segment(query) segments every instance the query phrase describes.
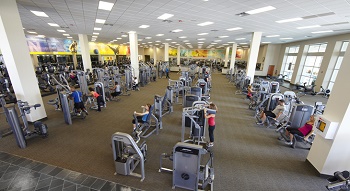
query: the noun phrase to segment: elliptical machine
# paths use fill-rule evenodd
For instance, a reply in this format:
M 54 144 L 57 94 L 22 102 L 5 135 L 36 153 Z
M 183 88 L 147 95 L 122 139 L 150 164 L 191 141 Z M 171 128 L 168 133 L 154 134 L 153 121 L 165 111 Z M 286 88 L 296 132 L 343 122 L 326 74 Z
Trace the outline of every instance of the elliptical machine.
M 31 138 L 33 137 L 40 136 L 44 138 L 48 137 L 47 125 L 39 121 L 34 122 L 34 131 L 30 131 L 27 119 L 25 115 L 30 113 L 31 108 L 37 109 L 36 108 L 41 106 L 40 104 L 30 105 L 26 102 L 24 101 L 18 100 L 17 104 L 20 112 L 20 117 L 15 109 L 15 105 L 5 106 L 4 108 L 6 117 L 9 124 L 15 137 L 18 147 L 22 148 L 26 148 L 27 144 L 26 140 Z M 21 118 L 23 122 L 23 128 L 21 125 L 19 119 L 19 117 Z

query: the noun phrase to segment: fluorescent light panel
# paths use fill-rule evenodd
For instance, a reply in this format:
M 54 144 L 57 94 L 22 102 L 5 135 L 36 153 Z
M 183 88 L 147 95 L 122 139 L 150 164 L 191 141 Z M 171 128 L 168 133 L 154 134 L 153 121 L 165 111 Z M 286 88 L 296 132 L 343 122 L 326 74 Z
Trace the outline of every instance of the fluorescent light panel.
M 185 41 L 181 41 L 184 42 L 189 42 L 189 40 L 183 40 Z
M 311 25 L 311 26 L 297 27 L 297 29 L 306 29 L 313 28 L 322 27 L 319 25 Z
M 56 30 L 59 32 L 67 32 L 64 30 Z
M 99 23 L 104 24 L 106 20 L 100 19 L 96 19 L 95 23 Z
M 59 25 L 55 23 L 48 23 L 48 25 L 55 27 L 59 27 Z
M 184 31 L 180 29 L 174 29 L 176 30 L 172 30 L 172 32 L 176 33 L 179 32 Z
M 218 36 L 218 38 L 226 38 L 230 36 L 228 36 Z
M 265 44 L 271 43 L 272 42 L 261 42 Z
M 289 37 L 287 38 L 280 38 L 280 40 L 289 40 L 294 39 Z
M 128 37 L 128 35 L 121 35 L 121 37 Z
M 158 19 L 165 20 L 170 18 L 174 16 L 173 14 L 164 13 L 164 14 L 156 18 Z
M 244 12 L 249 14 L 251 15 L 260 13 L 270 11 L 276 9 L 275 7 L 271 6 L 268 6 L 264 7 L 248 11 Z
M 182 37 L 177 37 L 183 39 L 184 38 L 188 38 L 185 36 L 180 36 Z
M 323 31 L 320 31 L 310 32 L 314 34 L 324 33 L 335 32 L 332 30 L 327 30 Z
M 37 35 L 37 37 L 41 38 L 45 38 L 45 35 Z
M 210 25 L 215 23 L 213 22 L 208 21 L 206 22 L 204 22 L 196 25 L 200 26 L 205 26 Z
M 247 38 L 236 38 L 238 39 L 234 39 L 237 40 L 245 40 Z
M 296 21 L 303 20 L 303 18 L 299 17 L 295 18 L 287 19 L 276 21 L 274 22 L 281 23 L 293 22 Z
M 199 35 L 208 35 L 208 33 L 198 33 L 200 34 L 196 34 Z
M 111 11 L 112 7 L 113 9 L 114 3 L 107 2 L 103 1 L 99 1 L 98 9 L 104 10 Z
M 94 27 L 94 31 L 95 30 L 99 31 L 103 29 L 96 27 Z
M 231 31 L 243 29 L 240 27 L 234 27 L 236 28 L 231 28 L 225 30 L 230 31 Z
M 119 38 L 115 38 L 119 40 L 123 38 L 117 37 Z
M 31 12 L 37 16 L 44 17 L 49 17 L 46 13 L 39 11 L 32 11 L 31 9 Z
M 158 34 L 155 36 L 164 36 L 164 34 Z
M 139 28 L 147 28 L 151 26 L 148 25 L 143 25 L 139 26 Z
M 67 37 L 68 39 L 72 39 L 72 37 Z
M 93 32 L 93 35 L 99 35 L 99 33 Z
M 269 38 L 274 37 L 279 37 L 281 35 L 269 35 L 265 37 Z
M 171 39 L 164 39 L 167 41 L 173 40 Z
M 63 34 L 63 36 L 71 36 L 68 34 Z
M 152 37 L 145 37 L 145 39 L 152 39 Z

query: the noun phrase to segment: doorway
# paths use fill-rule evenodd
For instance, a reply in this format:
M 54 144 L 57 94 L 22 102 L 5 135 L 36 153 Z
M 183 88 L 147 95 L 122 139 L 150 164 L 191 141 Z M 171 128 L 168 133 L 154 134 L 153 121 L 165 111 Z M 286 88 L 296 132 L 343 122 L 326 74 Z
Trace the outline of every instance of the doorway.
M 273 72 L 274 72 L 275 65 L 269 65 L 267 75 L 272 76 L 273 76 Z
M 150 62 L 150 55 L 145 55 L 145 62 Z

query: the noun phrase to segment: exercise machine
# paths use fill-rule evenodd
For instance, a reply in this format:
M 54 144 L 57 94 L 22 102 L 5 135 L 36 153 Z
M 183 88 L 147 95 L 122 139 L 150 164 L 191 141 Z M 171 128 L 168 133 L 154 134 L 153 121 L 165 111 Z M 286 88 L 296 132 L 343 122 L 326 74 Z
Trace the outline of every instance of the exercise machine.
M 112 144 L 113 154 L 115 169 L 115 174 L 128 175 L 134 176 L 140 178 L 142 182 L 145 178 L 145 164 L 147 152 L 147 145 L 144 141 L 142 144 L 138 145 L 130 135 L 125 133 L 117 132 L 112 135 Z M 136 173 L 135 170 L 140 163 L 140 169 L 141 173 Z
M 168 172 L 172 172 L 173 177 L 172 182 L 172 188 L 174 189 L 177 187 L 185 189 L 197 191 L 198 190 L 213 190 L 213 182 L 215 177 L 213 163 L 213 152 L 209 150 L 201 145 L 197 145 L 180 142 L 173 147 L 172 154 L 163 153 L 160 157 L 160 165 L 159 172 L 165 171 Z M 170 159 L 172 162 L 172 169 L 163 167 L 163 160 Z
M 325 187 L 330 191 L 348 191 L 350 190 L 349 185 L 350 187 L 350 175 L 349 171 L 344 171 L 342 172 L 338 171 L 333 174 L 335 175 L 327 179 L 328 183 L 329 184 Z

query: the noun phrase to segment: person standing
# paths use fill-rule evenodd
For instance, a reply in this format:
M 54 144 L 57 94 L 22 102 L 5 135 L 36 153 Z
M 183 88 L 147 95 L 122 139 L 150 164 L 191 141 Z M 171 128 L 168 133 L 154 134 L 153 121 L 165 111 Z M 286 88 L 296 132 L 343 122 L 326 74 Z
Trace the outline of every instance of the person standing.
M 74 86 L 70 86 L 71 93 L 70 96 L 72 100 L 73 98 L 74 102 L 74 108 L 75 108 L 78 115 L 82 114 L 81 113 L 81 110 L 86 113 L 87 116 L 88 114 L 88 113 L 84 105 L 84 103 L 82 97 L 82 92 L 81 92 L 77 90 L 76 90 Z
M 209 125 L 208 129 L 210 141 L 208 144 L 208 147 L 210 147 L 214 146 L 214 139 L 215 121 L 215 117 L 217 110 L 218 110 L 216 105 L 214 103 L 210 103 L 208 110 L 206 107 L 204 110 L 205 114 L 205 118 L 208 119 L 208 125 Z
M 97 111 L 98 112 L 102 111 L 101 110 L 101 105 L 104 105 L 105 103 L 102 96 L 100 95 L 96 92 L 94 90 L 92 87 L 89 87 L 90 94 L 88 95 L 91 96 L 92 96 L 96 99 L 98 108 Z
M 166 67 L 165 71 L 166 75 L 166 78 L 170 78 L 169 75 L 169 67 Z

